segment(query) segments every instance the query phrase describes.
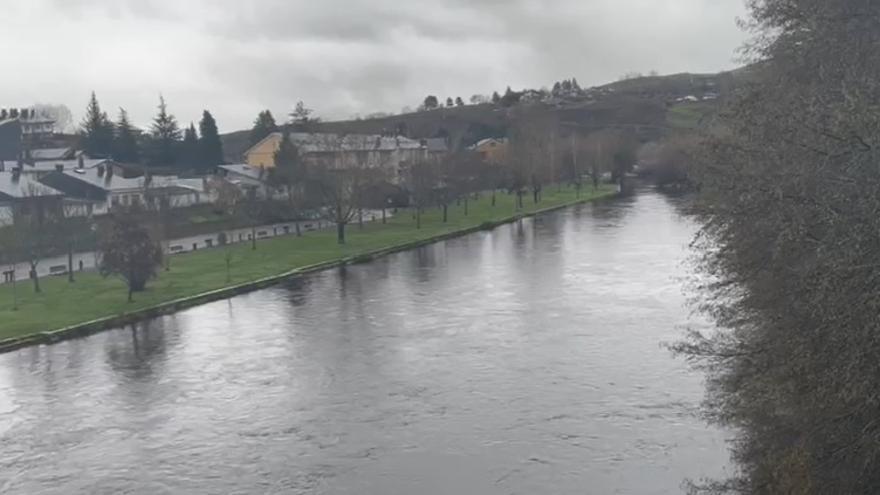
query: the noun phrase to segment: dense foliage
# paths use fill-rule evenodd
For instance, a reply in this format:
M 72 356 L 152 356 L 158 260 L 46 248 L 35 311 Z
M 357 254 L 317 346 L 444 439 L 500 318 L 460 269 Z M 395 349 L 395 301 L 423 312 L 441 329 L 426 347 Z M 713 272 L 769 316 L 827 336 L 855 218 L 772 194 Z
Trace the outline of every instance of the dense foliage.
M 133 293 L 145 290 L 147 282 L 155 277 L 161 265 L 163 255 L 161 246 L 153 238 L 145 221 L 141 218 L 143 213 L 137 206 L 130 208 L 117 208 L 110 216 L 110 222 L 102 236 L 99 247 L 100 261 L 100 273 L 104 276 L 116 275 L 124 279 L 128 287 L 129 301 Z

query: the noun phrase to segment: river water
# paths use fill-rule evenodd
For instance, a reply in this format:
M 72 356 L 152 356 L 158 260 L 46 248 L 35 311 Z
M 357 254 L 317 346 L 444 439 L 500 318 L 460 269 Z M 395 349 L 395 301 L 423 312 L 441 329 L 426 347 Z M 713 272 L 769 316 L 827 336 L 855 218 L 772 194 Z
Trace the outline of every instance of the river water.
M 649 190 L 599 205 L 587 205 L 352 267 L 312 275 L 283 285 L 83 339 L 0 355 L 0 493 L 9 494 L 440 494 L 680 494 L 684 478 L 722 477 L 728 465 L 724 433 L 708 427 L 695 414 L 703 392 L 701 377 L 661 346 L 681 336 L 685 325 L 706 325 L 687 312 L 680 280 L 695 226 L 676 212 L 673 201 Z

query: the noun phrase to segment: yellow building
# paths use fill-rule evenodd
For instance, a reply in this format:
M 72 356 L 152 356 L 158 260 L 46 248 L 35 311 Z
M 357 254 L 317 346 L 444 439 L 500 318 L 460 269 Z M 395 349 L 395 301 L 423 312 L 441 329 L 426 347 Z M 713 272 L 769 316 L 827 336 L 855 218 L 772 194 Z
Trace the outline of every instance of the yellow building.
M 506 139 L 487 138 L 480 141 L 475 144 L 472 149 L 480 154 L 484 161 L 489 164 L 498 165 L 502 164 L 506 161 L 508 148 L 508 143 Z
M 275 166 L 274 157 L 276 152 L 279 148 L 282 140 L 282 134 L 278 132 L 271 134 L 246 151 L 244 155 L 244 160 L 247 165 L 257 168 L 271 168 Z

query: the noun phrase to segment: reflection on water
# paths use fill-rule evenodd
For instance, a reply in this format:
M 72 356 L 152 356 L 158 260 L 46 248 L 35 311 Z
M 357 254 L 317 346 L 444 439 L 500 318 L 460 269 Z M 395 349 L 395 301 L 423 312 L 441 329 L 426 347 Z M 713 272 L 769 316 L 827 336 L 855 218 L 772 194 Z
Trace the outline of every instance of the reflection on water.
M 290 281 L 283 285 L 87 338 L 0 356 L 0 493 L 317 493 L 338 494 L 679 493 L 683 478 L 718 477 L 727 464 L 723 435 L 693 416 L 702 394 L 701 380 L 659 345 L 676 337 L 689 319 L 677 278 L 695 227 L 678 215 L 669 201 L 651 191 L 612 202 L 577 208 L 358 265 Z

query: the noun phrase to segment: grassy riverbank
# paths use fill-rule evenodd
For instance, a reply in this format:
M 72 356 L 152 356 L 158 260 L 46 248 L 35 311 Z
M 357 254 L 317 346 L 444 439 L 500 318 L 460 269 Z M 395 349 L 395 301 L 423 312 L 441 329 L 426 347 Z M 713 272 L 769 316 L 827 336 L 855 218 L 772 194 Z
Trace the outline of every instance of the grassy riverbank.
M 0 341 L 63 328 L 98 319 L 138 311 L 183 298 L 284 273 L 296 268 L 353 257 L 366 253 L 436 237 L 511 217 L 514 213 L 514 197 L 499 193 L 496 207 L 491 206 L 488 194 L 470 203 L 469 216 L 464 216 L 463 206 L 450 206 L 448 222 L 443 223 L 440 211 L 434 207 L 422 214 L 422 228 L 417 230 L 411 212 L 402 211 L 385 226 L 379 221 L 367 224 L 361 229 L 357 224 L 349 225 L 347 244 L 343 246 L 336 245 L 335 230 L 308 233 L 302 237 L 288 236 L 259 240 L 257 250 L 252 250 L 249 242 L 229 247 L 234 254 L 231 269 L 231 282 L 227 282 L 224 247 L 174 256 L 171 261 L 172 271 L 161 273 L 158 279 L 151 282 L 146 292 L 136 294 L 134 302 L 128 303 L 124 283 L 116 278 L 103 278 L 96 273 L 77 273 L 77 282 L 70 284 L 65 277 L 41 279 L 43 293 L 35 294 L 29 281 L 18 282 L 18 310 L 13 310 L 13 294 L 11 285 L 0 285 Z M 525 213 L 577 202 L 575 191 L 569 187 L 559 191 L 553 187 L 547 189 L 541 202 L 536 205 L 526 198 Z M 614 189 L 607 187 L 595 192 L 588 190 L 581 195 L 581 201 L 612 195 Z

